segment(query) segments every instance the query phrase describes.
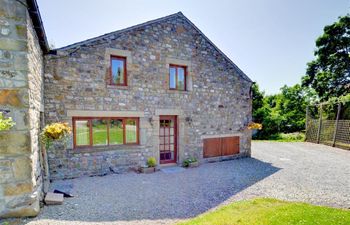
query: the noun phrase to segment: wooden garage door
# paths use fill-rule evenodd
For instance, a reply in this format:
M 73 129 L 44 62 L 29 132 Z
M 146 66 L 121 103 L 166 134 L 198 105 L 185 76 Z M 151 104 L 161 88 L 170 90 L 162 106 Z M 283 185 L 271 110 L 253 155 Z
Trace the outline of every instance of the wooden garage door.
M 203 157 L 205 158 L 221 156 L 227 156 L 237 154 L 239 153 L 239 137 L 237 136 L 232 136 L 234 137 L 213 138 L 204 139 L 203 142 Z
M 212 157 L 221 156 L 221 138 L 208 138 L 203 140 L 204 142 L 204 158 Z
M 222 143 L 222 155 L 224 156 L 238 154 L 239 152 L 239 137 L 226 137 L 221 139 Z

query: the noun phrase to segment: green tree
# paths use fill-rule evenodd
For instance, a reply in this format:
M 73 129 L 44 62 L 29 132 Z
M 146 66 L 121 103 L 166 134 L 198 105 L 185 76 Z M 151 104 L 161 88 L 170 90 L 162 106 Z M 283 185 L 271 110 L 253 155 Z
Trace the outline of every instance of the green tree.
M 279 126 L 278 122 L 279 118 L 279 115 L 274 115 L 272 111 L 273 100 L 273 96 L 265 96 L 265 93 L 259 90 L 259 86 L 255 83 L 252 87 L 253 101 L 252 106 L 253 104 L 252 116 L 253 114 L 253 121 L 259 123 L 263 124 L 263 129 L 258 131 L 254 136 L 255 139 L 269 139 L 270 136 L 279 132 Z
M 280 89 L 281 93 L 275 96 L 276 100 L 276 105 L 273 111 L 278 114 L 279 114 L 281 118 L 280 129 L 282 132 L 287 133 L 304 130 L 305 124 L 305 114 L 306 108 L 308 101 L 306 93 L 304 89 L 298 84 L 290 87 L 285 85 Z
M 263 92 L 260 91 L 258 85 L 253 86 L 253 119 L 255 122 L 262 123 L 263 129 L 259 131 L 255 134 L 254 138 L 259 139 L 272 139 L 280 133 L 289 133 L 303 130 L 305 126 L 305 116 L 306 106 L 311 99 L 312 93 L 307 89 L 303 88 L 298 84 L 290 87 L 285 85 L 280 89 L 280 93 L 272 95 L 265 96 Z
M 308 63 L 306 74 L 302 79 L 302 85 L 305 87 L 312 87 L 317 93 L 321 100 L 326 100 L 330 97 L 338 97 L 345 94 L 350 93 L 350 16 L 348 13 L 346 16 L 340 17 L 338 21 L 331 25 L 325 26 L 323 35 L 320 36 L 316 41 L 316 46 L 317 48 L 314 54 L 316 59 Z
M 257 110 L 263 107 L 264 92 L 261 92 L 257 83 L 253 83 L 252 88 L 252 99 L 253 97 L 252 106 L 253 110 L 252 111 L 253 118 L 255 122 L 262 122 L 260 121 L 256 121 L 257 113 L 256 115 Z

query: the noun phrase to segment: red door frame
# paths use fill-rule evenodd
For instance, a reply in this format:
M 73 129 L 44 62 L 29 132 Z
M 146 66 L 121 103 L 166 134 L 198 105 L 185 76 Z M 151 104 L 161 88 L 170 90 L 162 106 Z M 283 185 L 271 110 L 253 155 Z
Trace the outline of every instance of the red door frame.
M 160 160 L 160 164 L 172 163 L 176 163 L 177 161 L 178 143 L 178 133 L 177 116 L 175 115 L 161 115 L 159 119 L 159 121 L 165 119 L 173 120 L 174 122 L 174 159 L 172 160 Z M 169 131 L 169 138 L 170 136 L 170 129 Z M 169 144 L 170 142 L 170 137 L 169 139 Z M 159 156 L 160 154 L 160 149 L 159 151 Z M 159 127 L 160 129 L 160 125 L 159 123 Z M 159 137 L 160 139 L 160 135 L 159 133 Z M 160 144 L 159 145 L 160 147 Z

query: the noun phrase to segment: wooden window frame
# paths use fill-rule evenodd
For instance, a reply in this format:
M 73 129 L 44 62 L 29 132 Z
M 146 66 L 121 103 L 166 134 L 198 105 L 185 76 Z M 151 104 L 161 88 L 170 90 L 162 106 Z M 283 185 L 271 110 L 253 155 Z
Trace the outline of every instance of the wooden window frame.
M 74 117 L 72 118 L 73 128 L 73 143 L 74 149 L 89 148 L 96 148 L 113 146 L 132 145 L 139 145 L 139 118 L 135 117 Z M 107 145 L 102 145 L 94 146 L 93 144 L 93 140 L 92 121 L 92 120 L 97 119 L 107 120 Z M 110 137 L 109 131 L 110 123 L 111 119 L 116 120 L 122 120 L 123 136 L 123 143 L 121 144 L 110 144 L 109 135 Z M 79 145 L 79 147 L 76 143 L 76 121 L 86 121 L 87 119 L 89 126 L 89 135 L 90 133 L 89 141 L 89 145 Z M 136 142 L 130 143 L 126 143 L 126 131 L 125 127 L 127 119 L 128 120 L 135 120 L 136 122 Z
M 109 85 L 116 86 L 128 86 L 127 77 L 127 57 L 114 55 L 111 55 L 110 58 L 110 74 Z M 123 62 L 124 68 L 124 72 L 123 76 L 124 80 L 124 83 L 118 84 L 113 83 L 112 64 L 113 59 L 122 60 Z
M 169 64 L 169 76 L 168 74 L 169 80 L 169 90 L 186 91 L 187 91 L 187 66 L 173 64 Z M 178 68 L 183 68 L 184 70 L 184 89 L 179 89 L 178 84 Z M 175 88 L 171 88 L 170 85 L 170 70 L 171 68 L 175 68 L 175 83 L 176 87 Z

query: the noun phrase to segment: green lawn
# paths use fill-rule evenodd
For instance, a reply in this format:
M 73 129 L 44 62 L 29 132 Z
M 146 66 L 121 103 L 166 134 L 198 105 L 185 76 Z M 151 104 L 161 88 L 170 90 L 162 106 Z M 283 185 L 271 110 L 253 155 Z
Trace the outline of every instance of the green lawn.
M 93 128 L 93 145 L 107 145 L 107 129 L 106 125 L 94 125 Z M 114 127 L 109 129 L 110 137 L 110 144 L 112 145 L 119 144 L 123 144 L 123 130 L 115 126 Z M 78 134 L 76 139 L 77 145 L 88 145 L 89 143 L 89 129 L 85 126 L 81 127 L 77 127 L 77 134 Z M 136 133 L 131 127 L 130 129 L 126 129 L 126 141 L 129 142 L 135 142 L 137 137 L 136 138 Z
M 211 225 L 281 225 L 350 225 L 350 210 L 345 210 L 318 206 L 302 203 L 281 201 L 276 199 L 260 198 L 257 199 L 236 202 L 218 209 L 212 212 L 205 213 L 194 218 L 180 223 L 182 225 L 192 225 L 196 224 Z

